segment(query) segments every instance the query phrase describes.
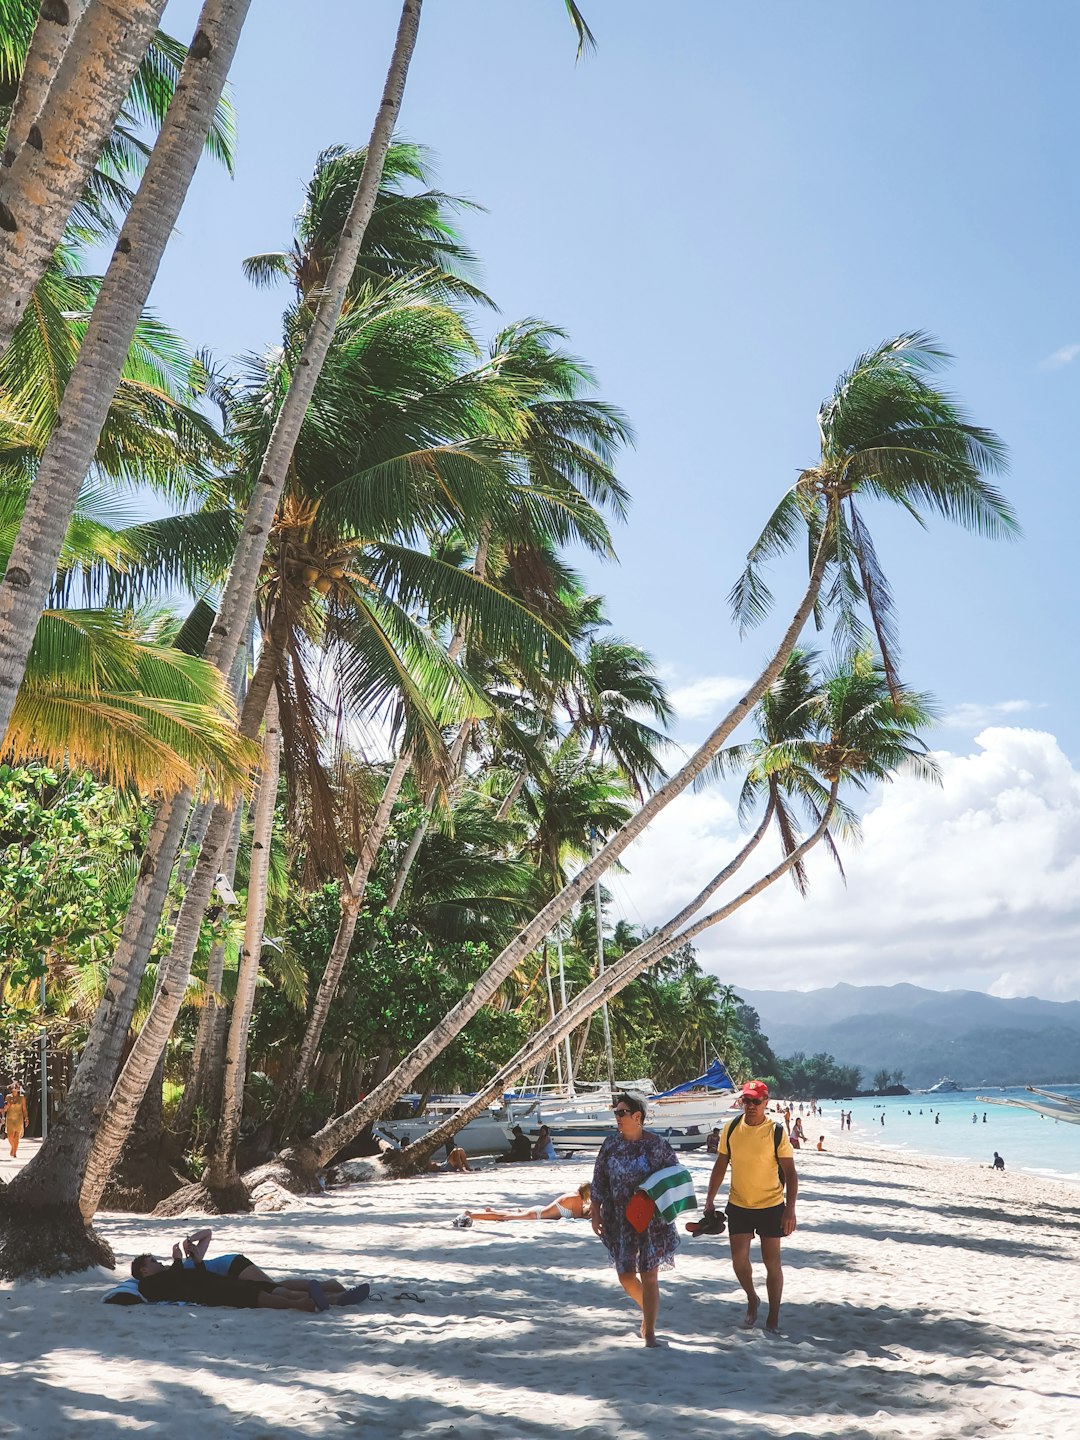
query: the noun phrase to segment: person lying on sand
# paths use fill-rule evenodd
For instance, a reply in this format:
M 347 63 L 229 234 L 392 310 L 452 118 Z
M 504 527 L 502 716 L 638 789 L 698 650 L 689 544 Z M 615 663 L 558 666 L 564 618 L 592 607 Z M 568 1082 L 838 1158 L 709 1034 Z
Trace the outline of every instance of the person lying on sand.
M 347 1289 L 338 1282 L 296 1277 L 276 1283 L 243 1254 L 220 1255 L 209 1262 L 203 1260 L 213 1231 L 206 1229 L 192 1234 L 172 1248 L 172 1265 L 168 1267 L 148 1253 L 137 1256 L 131 1263 L 131 1274 L 138 1283 L 139 1293 L 148 1301 L 181 1301 L 191 1304 L 236 1308 L 294 1309 L 309 1313 L 365 1300 L 370 1289 L 364 1284 Z
M 591 1184 L 585 1181 L 575 1192 L 561 1196 L 546 1206 L 523 1211 L 505 1212 L 489 1209 L 464 1212 L 473 1220 L 506 1221 L 566 1218 L 590 1218 Z

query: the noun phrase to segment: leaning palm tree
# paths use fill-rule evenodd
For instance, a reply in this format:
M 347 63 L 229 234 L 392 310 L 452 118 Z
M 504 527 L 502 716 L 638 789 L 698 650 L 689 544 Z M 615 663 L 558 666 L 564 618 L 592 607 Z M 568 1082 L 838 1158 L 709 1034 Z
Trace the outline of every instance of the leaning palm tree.
M 7 116 L 0 112 L 6 133 L 0 168 L 0 260 L 8 281 L 0 298 L 0 352 L 4 349 L 66 229 L 71 225 L 98 233 L 111 229 L 111 212 L 126 209 L 130 198 L 125 181 L 140 171 L 146 148 L 137 131 L 141 121 L 158 128 L 172 98 L 185 49 L 155 29 L 164 7 L 163 0 L 140 0 L 121 6 L 78 0 L 61 5 L 35 5 L 32 0 L 5 0 L 0 55 L 0 85 L 16 93 Z M 231 117 L 219 115 L 211 132 L 210 147 L 231 146 Z
M 421 0 L 405 0 L 386 82 L 367 150 L 367 159 L 324 287 L 265 454 L 206 654 L 224 674 L 230 672 L 250 617 L 266 543 L 297 439 L 333 336 L 377 194 L 382 169 L 398 113 L 419 24 Z M 75 1196 L 82 1194 L 90 1147 L 97 1133 L 97 1118 L 114 1075 L 148 949 L 147 938 L 164 909 L 168 878 L 182 833 L 189 795 L 182 795 L 159 811 L 151 836 L 146 863 L 110 981 L 109 1009 L 99 1011 L 64 1111 L 69 1125 L 66 1152 L 57 1143 L 43 1149 L 19 1179 L 21 1194 L 30 1205 L 64 1204 L 72 1221 Z M 32 570 L 12 564 L 0 590 L 0 652 L 21 675 L 32 636 L 35 600 L 39 610 L 43 595 L 30 594 Z M 117 1125 L 98 1162 L 97 1192 L 121 1142 L 156 1062 L 151 1043 L 132 1070 L 131 1095 L 109 1112 Z M 71 1240 L 88 1264 L 109 1253 L 86 1228 L 76 1223 Z M 223 25 L 218 46 L 203 47 L 200 59 L 213 61 L 230 49 L 230 37 Z M 579 48 L 591 38 L 574 0 L 564 1 L 579 34 Z M 75 498 L 69 473 L 57 482 L 66 492 L 68 510 Z M 24 1208 L 21 1252 L 9 1262 L 21 1269 L 26 1252 Z M 176 174 L 166 173 L 167 190 L 175 197 L 179 162 Z M 247 5 L 228 6 L 231 19 L 241 18 Z M 0 724 L 6 723 L 11 698 L 0 706 Z M 52 537 L 53 561 L 59 548 L 59 539 Z M 189 114 L 188 129 L 202 122 Z M 0 1251 L 0 1270 L 9 1263 Z
M 796 807 L 800 807 L 813 827 L 820 823 L 825 806 L 829 803 L 828 787 L 811 765 L 802 763 L 793 745 L 804 738 L 807 724 L 807 708 L 818 689 L 817 654 L 797 647 L 777 679 L 761 698 L 755 713 L 757 736 L 748 742 L 724 748 L 694 783 L 697 791 L 731 775 L 743 775 L 738 804 L 738 819 L 745 825 L 764 802 L 786 855 L 792 855 L 802 841 L 801 822 Z M 842 873 L 843 868 L 832 837 L 837 826 L 841 833 L 857 834 L 857 819 L 839 796 L 832 804 L 834 822 L 821 836 Z M 799 894 L 806 896 L 808 884 L 804 865 L 798 859 L 789 872 Z
M 765 618 L 772 600 L 761 574 L 764 561 L 809 539 L 810 574 L 803 594 L 764 670 L 681 769 L 646 800 L 637 813 L 503 951 L 472 990 L 386 1078 L 333 1127 L 281 1156 L 284 1171 L 294 1170 L 304 1182 L 328 1146 L 331 1154 L 386 1108 L 444 1048 L 571 907 L 658 814 L 704 770 L 779 675 L 811 614 L 830 606 L 849 630 L 861 611 L 869 611 L 874 628 L 885 635 L 891 620 L 888 588 L 878 564 L 862 507 L 867 500 L 882 500 L 899 505 L 921 523 L 933 512 L 990 537 L 1012 538 L 1019 530 L 1010 504 L 986 477 L 1005 466 L 1005 449 L 994 433 L 970 423 L 957 402 L 934 385 L 933 375 L 947 357 L 925 334 L 911 333 L 896 338 L 859 357 L 817 412 L 819 454 L 787 491 L 749 555 L 747 568 L 732 594 L 736 615 L 748 623 Z
M 719 909 L 686 923 L 746 859 L 746 848 L 681 912 L 590 984 L 575 1000 L 537 1033 L 468 1104 L 395 1159 L 395 1168 L 408 1169 L 479 1113 L 536 1059 L 609 998 L 621 992 L 631 981 L 708 928 L 725 920 L 798 864 L 827 832 L 842 785 L 864 791 L 873 783 L 886 783 L 900 769 L 935 782 L 940 774 L 919 733 L 932 723 L 933 713 L 926 697 L 899 687 L 883 661 L 864 650 L 833 669 L 800 707 L 803 734 L 756 758 L 755 767 L 765 771 L 787 764 L 814 771 L 828 788 L 828 800 L 816 828 L 779 863 Z
M 136 328 L 212 123 L 248 5 L 235 0 L 206 0 L 200 22 L 200 42 L 189 51 L 166 116 L 87 324 L 86 335 L 64 390 L 60 422 L 54 427 L 31 486 L 8 567 L 0 587 L 0 731 L 6 729 L 37 615 L 41 609 L 82 480 L 89 468 Z M 65 57 L 65 66 L 78 50 L 100 6 L 92 3 Z M 109 61 L 124 73 L 124 48 Z M 64 65 L 53 87 L 64 91 Z M 219 669 L 228 673 L 235 651 Z M 17 158 L 8 178 L 12 180 L 20 166 Z M 48 255 L 59 238 L 58 233 L 49 245 Z
M 148 844 L 148 861 L 135 893 L 105 999 L 98 1012 L 65 1106 L 65 1130 L 56 1130 L 18 1180 L 25 1206 L 65 1206 L 79 1263 L 96 1263 L 110 1254 L 77 1213 L 91 1151 L 98 1134 L 100 1112 L 112 1086 L 153 935 L 166 903 L 169 876 L 184 827 L 191 792 L 182 792 L 159 810 Z M 250 616 L 264 550 L 292 452 L 333 334 L 377 192 L 383 164 L 399 109 L 419 21 L 419 0 L 406 0 L 383 95 L 368 147 L 368 159 L 351 207 L 343 241 L 328 272 L 325 290 L 265 455 L 255 495 L 248 506 L 240 543 L 206 655 L 225 674 L 231 669 Z M 125 1137 L 155 1067 L 160 1046 L 147 1046 L 136 1067 L 131 1099 L 116 1114 L 116 1130 L 100 1160 L 95 1181 L 98 1194 Z M 25 634 L 42 597 L 21 595 L 16 610 L 20 618 L 10 637 L 11 660 L 21 651 L 16 670 L 21 677 L 32 631 Z M 23 1263 L 5 1246 L 0 1254 L 0 1268 Z M 139 193 L 151 194 L 145 178 Z M 11 598 L 10 582 L 0 600 Z M 56 1262 L 40 1257 L 44 1269 Z M 175 197 L 176 185 L 171 178 L 168 189 Z M 176 217 L 166 214 L 169 229 Z M 70 472 L 61 481 L 71 486 Z

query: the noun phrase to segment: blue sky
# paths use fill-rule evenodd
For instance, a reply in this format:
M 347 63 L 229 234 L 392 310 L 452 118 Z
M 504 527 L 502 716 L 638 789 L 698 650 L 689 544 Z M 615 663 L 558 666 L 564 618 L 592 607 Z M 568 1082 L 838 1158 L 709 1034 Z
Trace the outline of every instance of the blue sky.
M 1077 570 L 1071 552 L 1078 519 L 1073 436 L 1080 362 L 1076 267 L 1080 114 L 1074 101 L 1080 10 L 1068 0 L 1021 6 L 1009 0 L 910 0 L 902 6 L 839 0 L 679 1 L 587 0 L 599 52 L 579 65 L 561 0 L 427 0 L 400 129 L 437 153 L 439 185 L 487 207 L 463 222 L 504 319 L 537 314 L 568 329 L 572 347 L 596 369 L 602 394 L 628 411 L 639 441 L 620 467 L 635 504 L 617 542 L 622 565 L 588 570 L 621 632 L 650 649 L 684 702 L 683 740 L 700 735 L 735 677 L 753 674 L 778 626 L 739 642 L 728 621 L 726 596 L 747 546 L 796 470 L 814 458 L 816 404 L 859 351 L 905 328 L 932 330 L 957 358 L 947 380 L 977 420 L 998 430 L 1013 450 L 1008 488 L 1026 531 L 1020 545 L 995 545 L 939 525 L 927 535 L 893 514 L 873 515 L 879 551 L 898 597 L 906 680 L 935 694 L 948 720 L 933 741 L 950 760 L 986 763 L 1000 783 L 977 791 L 994 810 L 992 856 L 1024 869 L 1004 794 L 1029 799 L 1038 774 L 1047 782 L 1041 860 L 1013 942 L 1001 942 L 993 919 L 1001 892 L 990 885 L 964 946 L 905 961 L 902 930 L 881 940 L 893 970 L 854 954 L 846 970 L 823 940 L 813 976 L 805 974 L 805 936 L 841 901 L 813 901 L 784 923 L 761 985 L 896 977 L 1074 997 L 1080 914 L 1064 888 L 1045 932 L 1040 879 L 1072 873 L 1080 835 L 1076 661 Z M 248 289 L 238 269 L 245 254 L 284 246 L 318 149 L 366 139 L 397 20 L 394 0 L 311 0 L 302 27 L 282 0 L 254 4 L 232 78 L 240 128 L 236 180 L 202 166 L 152 297 L 191 341 L 227 357 L 274 343 L 281 298 Z M 695 829 L 675 821 L 612 888 L 631 919 L 662 920 L 677 837 Z M 754 961 L 753 925 L 703 949 L 719 969 Z M 699 837 L 703 864 L 735 833 L 718 797 Z M 198 6 L 173 0 L 165 24 L 186 39 Z M 911 860 L 915 828 L 891 830 L 898 865 Z M 864 923 L 880 912 L 877 878 L 864 893 Z M 928 809 L 921 855 L 943 829 Z M 1042 732 L 1035 768 L 1023 730 Z M 937 868 L 963 867 L 948 849 Z

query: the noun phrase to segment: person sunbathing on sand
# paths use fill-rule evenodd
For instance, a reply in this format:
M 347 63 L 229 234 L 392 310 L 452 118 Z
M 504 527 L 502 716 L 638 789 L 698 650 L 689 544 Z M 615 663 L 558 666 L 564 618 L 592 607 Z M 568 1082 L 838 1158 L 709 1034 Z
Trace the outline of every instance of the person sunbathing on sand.
M 151 1301 L 182 1301 L 192 1304 L 233 1308 L 295 1309 L 310 1312 L 358 1302 L 366 1298 L 370 1288 L 364 1284 L 347 1289 L 338 1282 L 296 1276 L 276 1283 L 246 1256 L 235 1253 L 204 1259 L 213 1232 L 207 1228 L 193 1233 L 172 1248 L 172 1265 L 167 1267 L 148 1252 L 138 1256 L 131 1262 L 131 1272 L 143 1297 Z
M 474 1220 L 505 1221 L 568 1218 L 590 1218 L 591 1208 L 591 1184 L 585 1181 L 575 1192 L 561 1196 L 545 1207 L 522 1211 L 506 1212 L 491 1209 L 467 1211 L 467 1215 Z

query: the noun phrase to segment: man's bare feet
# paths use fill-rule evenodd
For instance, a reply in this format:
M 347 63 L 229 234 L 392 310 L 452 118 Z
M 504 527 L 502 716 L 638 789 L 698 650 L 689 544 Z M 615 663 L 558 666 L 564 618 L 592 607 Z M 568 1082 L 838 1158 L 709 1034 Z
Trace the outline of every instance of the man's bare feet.
M 643 1336 L 646 1348 L 662 1348 L 663 1342 L 659 1341 L 654 1333 L 650 1335 L 643 1332 Z
M 745 1329 L 751 1329 L 755 1327 L 760 1305 L 760 1297 L 755 1293 L 752 1297 L 748 1298 L 747 1307 L 742 1326 Z
M 769 1335 L 778 1336 L 782 1334 L 778 1318 L 774 1321 L 770 1316 L 766 1321 L 764 1328 L 764 1332 Z

